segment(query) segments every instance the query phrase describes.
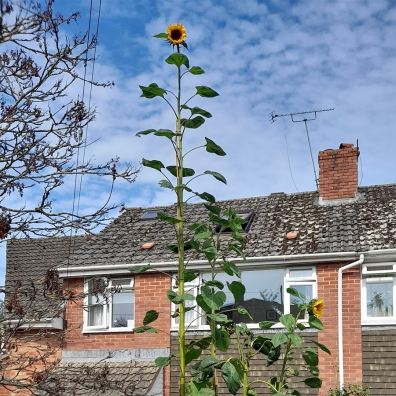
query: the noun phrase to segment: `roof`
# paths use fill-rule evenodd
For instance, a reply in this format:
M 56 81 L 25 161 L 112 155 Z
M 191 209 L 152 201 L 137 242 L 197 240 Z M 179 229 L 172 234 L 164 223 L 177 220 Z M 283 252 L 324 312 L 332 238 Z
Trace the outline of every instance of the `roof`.
M 247 257 L 271 256 L 360 251 L 396 248 L 396 184 L 359 188 L 358 197 L 352 202 L 344 201 L 340 204 L 320 204 L 317 192 L 290 194 L 279 193 L 266 196 L 217 202 L 219 206 L 226 208 L 230 207 L 240 212 L 254 212 L 254 217 L 248 233 L 245 253 Z M 71 255 L 68 263 L 72 266 L 92 266 L 152 262 L 174 261 L 178 257 L 167 247 L 175 241 L 175 233 L 172 226 L 159 220 L 141 220 L 143 213 L 151 208 L 131 208 L 126 210 L 99 234 Z M 207 219 L 207 211 L 202 204 L 185 205 L 184 211 L 187 223 Z M 291 240 L 286 239 L 286 232 L 298 230 L 298 238 Z M 155 208 L 171 214 L 175 214 L 175 206 Z M 145 242 L 156 242 L 152 249 L 142 249 Z M 189 258 L 198 258 L 188 251 Z
M 53 371 L 39 387 L 41 391 L 40 395 L 53 395 L 55 390 L 57 395 L 75 395 L 94 396 L 98 395 L 109 396 L 137 396 L 150 395 L 155 381 L 159 372 L 159 368 L 151 361 L 133 361 L 129 362 L 112 362 L 90 363 L 72 363 L 62 364 Z
M 14 239 L 7 241 L 6 272 L 6 311 L 12 301 L 14 314 L 16 310 L 15 304 L 22 308 L 22 312 L 18 313 L 18 318 L 22 317 L 24 312 L 29 312 L 29 318 L 33 317 L 36 319 L 59 317 L 63 307 L 63 299 L 58 298 L 58 292 L 61 291 L 61 286 L 55 272 L 50 271 L 65 262 L 70 252 L 81 246 L 84 242 L 84 237 L 72 237 L 74 238 L 66 237 L 34 238 Z M 12 312 L 8 312 L 8 318 L 13 319 Z

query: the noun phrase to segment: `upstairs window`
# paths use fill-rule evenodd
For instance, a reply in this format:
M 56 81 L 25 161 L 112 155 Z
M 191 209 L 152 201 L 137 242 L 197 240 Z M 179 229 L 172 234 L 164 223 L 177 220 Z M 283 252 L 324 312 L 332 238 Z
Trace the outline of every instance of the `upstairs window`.
M 396 315 L 395 311 L 396 297 L 396 265 L 392 263 L 383 263 L 379 264 L 367 264 L 363 266 L 362 277 L 362 324 L 383 324 L 396 323 Z
M 98 279 L 94 278 L 86 280 L 85 285 L 84 329 L 85 332 L 94 331 L 131 331 L 134 327 L 134 284 L 132 278 L 111 279 L 107 281 L 101 278 Z

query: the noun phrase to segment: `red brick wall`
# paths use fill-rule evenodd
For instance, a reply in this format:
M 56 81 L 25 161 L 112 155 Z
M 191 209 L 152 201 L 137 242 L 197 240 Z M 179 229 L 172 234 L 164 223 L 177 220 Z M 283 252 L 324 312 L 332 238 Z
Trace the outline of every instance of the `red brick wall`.
M 83 301 L 71 302 L 67 305 L 66 313 L 67 327 L 64 349 L 69 350 L 106 349 L 162 348 L 170 348 L 170 304 L 165 293 L 171 288 L 171 282 L 170 277 L 163 274 L 142 274 L 135 277 L 135 326 L 141 326 L 145 313 L 149 310 L 155 310 L 159 312 L 159 318 L 152 324 L 159 332 L 155 334 L 135 334 L 131 332 L 95 333 L 82 334 L 83 322 Z M 84 279 L 70 279 L 65 281 L 64 290 L 70 289 L 76 294 L 82 293 L 84 288 Z M 166 369 L 164 372 L 164 395 L 169 395 L 170 371 Z
M 352 198 L 356 196 L 358 184 L 358 163 L 359 149 L 352 146 L 352 144 L 341 144 L 340 148 L 336 150 L 330 149 L 319 152 L 319 191 L 321 199 L 328 200 L 346 198 Z
M 0 396 L 17 395 L 25 396 L 33 394 L 29 389 L 35 389 L 28 384 L 34 385 L 34 375 L 39 381 L 42 375 L 46 370 L 51 371 L 54 366 L 59 362 L 62 343 L 62 332 L 38 331 L 29 331 L 18 334 L 13 340 L 12 347 L 8 352 L 10 357 L 2 362 L 2 375 L 4 375 L 3 381 L 13 381 L 22 385 L 26 385 L 26 389 L 21 388 L 3 387 L 0 386 Z
M 319 361 L 320 375 L 323 380 L 323 385 L 319 396 L 327 396 L 327 393 L 330 388 L 337 388 L 339 383 L 338 366 L 338 329 L 337 320 L 338 316 L 337 289 L 337 272 L 341 265 L 329 264 L 317 266 L 318 288 L 318 293 L 319 297 L 324 299 L 325 305 L 324 313 L 322 319 L 325 329 L 319 333 L 319 341 L 329 347 L 331 351 L 331 356 L 319 350 Z M 361 293 L 360 278 L 360 268 L 355 268 L 344 272 L 343 278 L 343 325 L 344 347 L 344 383 L 362 384 L 362 361 L 361 326 L 361 312 L 360 297 Z

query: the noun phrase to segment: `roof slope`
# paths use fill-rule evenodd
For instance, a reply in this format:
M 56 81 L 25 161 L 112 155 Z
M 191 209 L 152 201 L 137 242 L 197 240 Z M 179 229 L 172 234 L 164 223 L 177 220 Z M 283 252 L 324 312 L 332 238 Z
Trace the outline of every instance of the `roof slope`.
M 217 203 L 224 208 L 231 207 L 240 212 L 254 212 L 254 218 L 248 234 L 245 252 L 248 257 L 324 253 L 393 248 L 396 247 L 396 185 L 385 185 L 359 188 L 359 196 L 354 202 L 335 205 L 319 205 L 318 192 L 291 194 L 272 194 L 268 196 L 224 201 Z M 148 208 L 132 208 L 126 210 L 113 222 L 99 234 L 71 255 L 69 264 L 73 266 L 87 266 L 167 261 L 175 261 L 177 256 L 168 249 L 168 245 L 175 242 L 175 234 L 172 226 L 159 220 L 141 220 L 141 216 Z M 188 223 L 207 218 L 207 212 L 202 204 L 185 205 L 186 219 Z M 286 240 L 286 232 L 298 229 L 298 238 L 294 240 Z M 141 248 L 145 242 L 155 242 L 154 247 L 148 250 Z M 175 213 L 175 206 L 167 206 L 164 210 L 169 213 Z
M 56 275 L 50 271 L 65 262 L 70 253 L 79 248 L 85 241 L 84 237 L 51 237 L 38 239 L 36 238 L 12 239 L 7 241 L 6 268 L 6 308 L 9 307 L 9 303 L 17 304 L 23 311 L 16 312 L 18 307 L 13 306 L 12 313 L 16 313 L 19 319 L 23 316 L 24 312 L 29 313 L 29 319 L 33 316 L 37 319 L 58 317 L 61 309 L 63 311 L 62 299 L 57 298 L 60 289 Z M 10 319 L 13 315 L 9 312 Z

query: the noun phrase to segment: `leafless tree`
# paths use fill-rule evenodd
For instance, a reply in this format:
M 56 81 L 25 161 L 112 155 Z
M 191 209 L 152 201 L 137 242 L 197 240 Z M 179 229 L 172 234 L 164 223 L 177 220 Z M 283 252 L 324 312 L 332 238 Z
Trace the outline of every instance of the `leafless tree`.
M 67 25 L 75 23 L 79 17 L 78 12 L 66 17 L 55 12 L 53 0 L 0 0 L 0 240 L 21 236 L 56 236 L 69 233 L 70 229 L 91 232 L 97 227 L 107 222 L 116 206 L 107 202 L 92 213 L 82 215 L 72 208 L 58 211 L 55 204 L 56 194 L 64 188 L 66 180 L 79 180 L 83 175 L 91 180 L 95 176 L 109 179 L 109 199 L 116 180 L 131 182 L 135 180 L 138 170 L 130 164 L 121 165 L 118 157 L 99 164 L 84 158 L 87 142 L 84 133 L 88 124 L 93 121 L 95 114 L 89 105 L 88 95 L 75 98 L 75 93 L 83 86 L 107 87 L 112 84 L 93 81 L 86 78 L 86 71 L 95 49 L 97 36 L 86 34 L 71 37 L 67 33 Z M 0 320 L 0 385 L 38 395 L 46 379 L 58 365 L 57 357 L 65 335 L 64 331 L 36 329 L 33 324 L 35 320 L 62 316 L 65 303 L 84 300 L 84 295 L 77 295 L 63 288 L 57 277 L 56 271 L 51 270 L 39 280 L 27 280 L 7 290 L 4 306 L 4 315 Z
M 65 34 L 65 27 L 78 19 L 78 13 L 65 17 L 54 12 L 53 0 L 0 0 L 0 186 L 0 239 L 13 235 L 59 235 L 71 227 L 88 231 L 105 222 L 114 206 L 106 205 L 87 215 L 80 215 L 72 210 L 57 210 L 54 206 L 54 195 L 69 177 L 92 176 L 109 177 L 112 184 L 117 178 L 132 182 L 136 177 L 137 169 L 128 164 L 121 170 L 118 157 L 101 164 L 80 160 L 87 143 L 83 133 L 86 127 L 94 118 L 94 114 L 82 97 L 78 98 L 72 97 L 73 91 L 83 83 L 106 87 L 111 84 L 86 81 L 84 74 L 97 40 L 96 36 L 85 35 L 69 37 Z M 24 199 L 27 193 L 31 193 L 27 204 Z

